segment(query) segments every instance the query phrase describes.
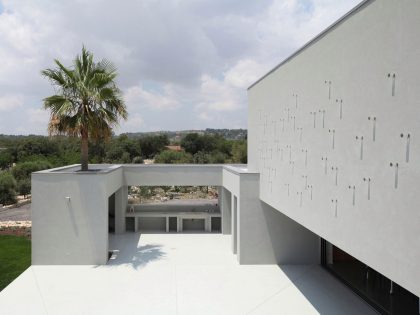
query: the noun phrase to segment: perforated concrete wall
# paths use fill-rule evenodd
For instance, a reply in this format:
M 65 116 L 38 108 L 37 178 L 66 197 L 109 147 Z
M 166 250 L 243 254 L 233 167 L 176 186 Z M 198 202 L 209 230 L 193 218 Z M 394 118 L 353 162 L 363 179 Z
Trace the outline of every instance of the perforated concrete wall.
M 249 89 L 249 170 L 260 172 L 260 199 L 387 276 L 415 294 L 420 295 L 420 275 L 418 265 L 420 258 L 420 147 L 418 139 L 420 135 L 420 2 L 407 0 L 368 1 L 355 12 Z

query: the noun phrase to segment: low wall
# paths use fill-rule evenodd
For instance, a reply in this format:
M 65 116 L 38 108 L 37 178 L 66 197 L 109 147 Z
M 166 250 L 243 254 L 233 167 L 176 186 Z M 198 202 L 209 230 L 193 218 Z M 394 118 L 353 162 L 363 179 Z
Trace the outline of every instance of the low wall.
M 195 211 L 200 212 L 220 212 L 220 208 L 218 204 L 175 204 L 177 205 L 163 203 L 161 204 L 133 204 L 127 206 L 127 213 L 133 207 L 135 212 L 148 211 L 154 211 L 175 212 L 191 212 Z

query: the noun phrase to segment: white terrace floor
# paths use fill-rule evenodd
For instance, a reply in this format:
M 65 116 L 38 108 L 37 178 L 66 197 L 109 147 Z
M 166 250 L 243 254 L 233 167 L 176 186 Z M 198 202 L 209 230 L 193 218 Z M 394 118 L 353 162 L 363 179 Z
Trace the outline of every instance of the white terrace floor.
M 162 314 L 189 314 L 193 315 L 216 314 L 295 314 L 299 315 L 310 314 L 338 315 L 343 314 L 377 314 L 349 290 L 318 266 L 239 265 L 230 250 L 230 237 L 217 234 L 140 234 L 131 233 L 111 238 L 111 249 L 119 249 L 118 253 L 106 266 L 33 266 L 26 271 L 0 294 L 0 314 L 73 314 L 143 314 L 147 315 Z

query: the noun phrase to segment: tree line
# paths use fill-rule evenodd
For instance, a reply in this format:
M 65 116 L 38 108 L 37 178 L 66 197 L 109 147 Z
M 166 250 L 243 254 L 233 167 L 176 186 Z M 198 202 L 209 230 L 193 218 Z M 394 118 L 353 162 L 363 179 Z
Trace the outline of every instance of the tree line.
M 182 163 L 204 164 L 247 163 L 247 153 L 246 140 L 228 140 L 218 134 L 214 135 L 190 133 L 183 137 L 179 143 L 171 143 L 167 135 L 152 135 L 139 138 L 132 138 L 125 135 L 115 136 L 107 141 L 90 140 L 89 147 L 89 163 L 108 163 L 117 164 L 130 163 L 141 164 L 146 159 L 153 159 L 155 163 L 177 164 Z M 50 168 L 80 163 L 80 139 L 75 137 L 57 136 L 52 137 L 36 136 L 0 136 L 0 204 L 12 204 L 16 202 L 16 195 L 29 195 L 31 188 L 31 173 Z M 173 151 L 166 148 L 170 145 L 180 145 L 182 151 Z

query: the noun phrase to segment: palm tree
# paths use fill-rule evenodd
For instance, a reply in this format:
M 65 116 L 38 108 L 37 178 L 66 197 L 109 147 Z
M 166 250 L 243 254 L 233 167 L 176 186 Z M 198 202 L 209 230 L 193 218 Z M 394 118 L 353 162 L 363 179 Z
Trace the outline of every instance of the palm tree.
M 55 59 L 56 69 L 44 69 L 41 74 L 50 80 L 55 89 L 56 94 L 43 99 L 45 109 L 50 110 L 50 119 L 48 129 L 50 135 L 57 134 L 64 134 L 81 137 L 81 171 L 88 171 L 88 141 L 90 137 L 96 140 L 106 139 L 111 136 L 112 128 L 117 125 L 120 118 L 126 120 L 128 114 L 120 91 L 115 82 L 117 75 L 116 69 L 111 62 L 104 59 L 99 62 L 94 62 L 92 53 L 82 47 L 82 54 L 77 56 L 71 67 L 65 67 L 59 60 Z

